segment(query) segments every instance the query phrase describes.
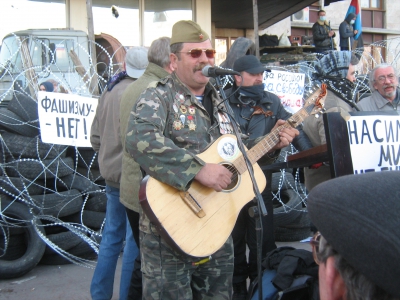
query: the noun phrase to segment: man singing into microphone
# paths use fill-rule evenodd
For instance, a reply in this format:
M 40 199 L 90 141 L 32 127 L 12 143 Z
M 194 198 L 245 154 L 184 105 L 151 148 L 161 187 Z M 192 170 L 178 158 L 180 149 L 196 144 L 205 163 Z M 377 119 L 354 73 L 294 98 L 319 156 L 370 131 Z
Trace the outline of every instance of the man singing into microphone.
M 275 128 L 285 123 L 291 114 L 285 110 L 280 100 L 276 95 L 264 90 L 263 75 L 266 70 L 265 66 L 253 55 L 246 55 L 235 60 L 233 71 L 239 72 L 242 76 L 234 75 L 234 86 L 226 91 L 226 95 L 232 108 L 236 122 L 240 125 L 241 133 L 248 138 L 243 140 L 244 144 L 250 149 Z M 233 299 L 246 299 L 247 291 L 246 281 L 248 276 L 252 282 L 257 276 L 257 257 L 255 219 L 249 216 L 248 208 L 255 205 L 252 200 L 242 208 L 232 234 L 235 255 L 234 264 L 233 286 L 234 292 Z M 312 145 L 300 127 L 283 129 L 280 133 L 280 142 L 273 147 L 269 153 L 259 160 L 259 164 L 271 164 L 279 154 L 281 149 L 293 142 L 298 150 L 310 149 Z M 266 191 L 263 196 L 268 215 L 263 218 L 263 233 L 262 258 L 268 252 L 276 248 L 273 230 L 273 210 L 272 201 L 265 201 Z M 249 248 L 249 260 L 246 259 L 246 241 Z
M 215 53 L 208 35 L 197 23 L 190 21 L 178 21 L 172 27 L 170 62 L 174 71 L 171 75 L 149 85 L 139 98 L 131 113 L 126 136 L 126 148 L 129 153 L 148 175 L 181 191 L 187 191 L 194 181 L 217 191 L 224 189 L 231 183 L 232 173 L 220 164 L 207 163 L 197 156 L 223 133 L 217 109 L 218 104 L 224 110 L 224 105 L 207 77 L 202 74 L 202 69 L 207 65 L 214 65 L 214 57 Z M 230 236 L 221 248 L 212 255 L 212 260 L 197 258 L 177 252 L 159 235 L 146 215 L 141 210 L 139 224 L 143 279 L 143 299 L 230 299 L 232 294 L 233 246 Z M 177 211 L 176 218 L 181 217 Z

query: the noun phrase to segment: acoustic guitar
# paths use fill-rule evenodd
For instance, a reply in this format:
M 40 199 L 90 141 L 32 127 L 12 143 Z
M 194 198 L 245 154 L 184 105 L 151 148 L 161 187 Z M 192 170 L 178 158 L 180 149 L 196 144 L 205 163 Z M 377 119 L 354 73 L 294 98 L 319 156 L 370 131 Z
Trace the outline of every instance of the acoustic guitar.
M 194 257 L 206 257 L 211 255 L 221 248 L 231 234 L 239 213 L 243 206 L 254 198 L 253 185 L 242 154 L 239 150 L 235 136 L 227 134 L 222 136 L 209 146 L 206 150 L 197 156 L 208 163 L 222 164 L 233 173 L 231 184 L 225 190 L 218 192 L 211 188 L 206 187 L 194 180 L 187 192 L 180 191 L 147 175 L 143 180 L 140 187 L 139 198 L 142 208 L 161 236 L 174 249 Z M 274 147 L 279 141 L 279 132 L 284 128 L 296 127 L 301 124 L 306 117 L 321 111 L 326 97 L 326 87 L 324 84 L 309 97 L 302 108 L 288 119 L 285 124 L 273 130 L 252 148 L 245 151 L 251 163 L 256 181 L 260 191 L 266 187 L 266 180 L 262 170 L 256 162 Z

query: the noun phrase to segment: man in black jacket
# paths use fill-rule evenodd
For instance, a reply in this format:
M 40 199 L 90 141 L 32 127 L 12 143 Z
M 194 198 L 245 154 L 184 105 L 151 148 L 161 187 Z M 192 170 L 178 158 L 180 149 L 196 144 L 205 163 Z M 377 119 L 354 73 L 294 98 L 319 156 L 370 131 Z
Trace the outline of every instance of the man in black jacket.
M 313 37 L 316 53 L 322 53 L 329 50 L 335 50 L 334 42 L 333 38 L 335 37 L 335 32 L 331 29 L 330 24 L 326 19 L 326 13 L 323 9 L 317 12 L 319 18 L 312 28 Z
M 263 76 L 266 67 L 253 55 L 246 55 L 236 60 L 233 67 L 235 71 L 240 72 L 241 76 L 235 75 L 235 82 L 232 88 L 225 92 L 234 113 L 235 120 L 239 124 L 242 135 L 247 136 L 243 141 L 247 148 L 251 148 L 275 128 L 283 124 L 292 114 L 285 110 L 278 96 L 268 92 L 264 91 Z M 247 276 L 253 281 L 257 275 L 257 266 L 256 229 L 255 219 L 249 216 L 248 208 L 255 205 L 252 200 L 242 208 L 232 234 L 234 245 L 234 252 L 235 256 L 233 281 L 234 291 L 233 299 L 245 299 L 247 294 L 246 282 Z M 281 149 L 287 146 L 293 141 L 297 149 L 305 150 L 313 146 L 300 128 L 287 128 L 279 132 L 280 140 L 258 163 L 263 164 L 272 163 L 279 154 Z M 273 231 L 273 210 L 272 201 L 266 201 L 267 197 L 263 194 L 264 201 L 269 215 L 263 217 L 263 235 L 262 256 L 276 248 Z M 249 258 L 248 263 L 246 256 L 246 242 L 249 248 Z

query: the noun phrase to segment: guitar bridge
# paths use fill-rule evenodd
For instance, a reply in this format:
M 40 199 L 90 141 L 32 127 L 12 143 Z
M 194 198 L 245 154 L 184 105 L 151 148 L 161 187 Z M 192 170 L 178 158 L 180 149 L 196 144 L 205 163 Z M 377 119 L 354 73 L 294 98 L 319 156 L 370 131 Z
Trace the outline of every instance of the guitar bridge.
M 197 201 L 194 198 L 189 192 L 180 192 L 180 195 L 182 199 L 189 207 L 199 218 L 203 218 L 206 215 L 204 211 Z

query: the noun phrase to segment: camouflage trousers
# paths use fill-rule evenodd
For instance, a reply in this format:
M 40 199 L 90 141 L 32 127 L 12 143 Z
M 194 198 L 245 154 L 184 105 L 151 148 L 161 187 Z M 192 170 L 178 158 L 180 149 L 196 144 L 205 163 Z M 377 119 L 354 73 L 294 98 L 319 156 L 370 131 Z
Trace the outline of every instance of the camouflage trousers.
M 232 299 L 232 282 L 234 258 L 233 251 L 233 244 L 231 236 L 217 252 L 213 254 L 211 260 L 202 264 L 194 265 L 192 263 L 200 261 L 202 258 L 195 258 L 175 252 L 172 248 L 167 245 L 163 239 L 157 235 L 146 233 L 140 230 L 140 241 L 142 265 L 141 265 L 143 277 L 143 299 L 158 299 L 169 300 L 193 299 L 197 300 L 204 299 Z

